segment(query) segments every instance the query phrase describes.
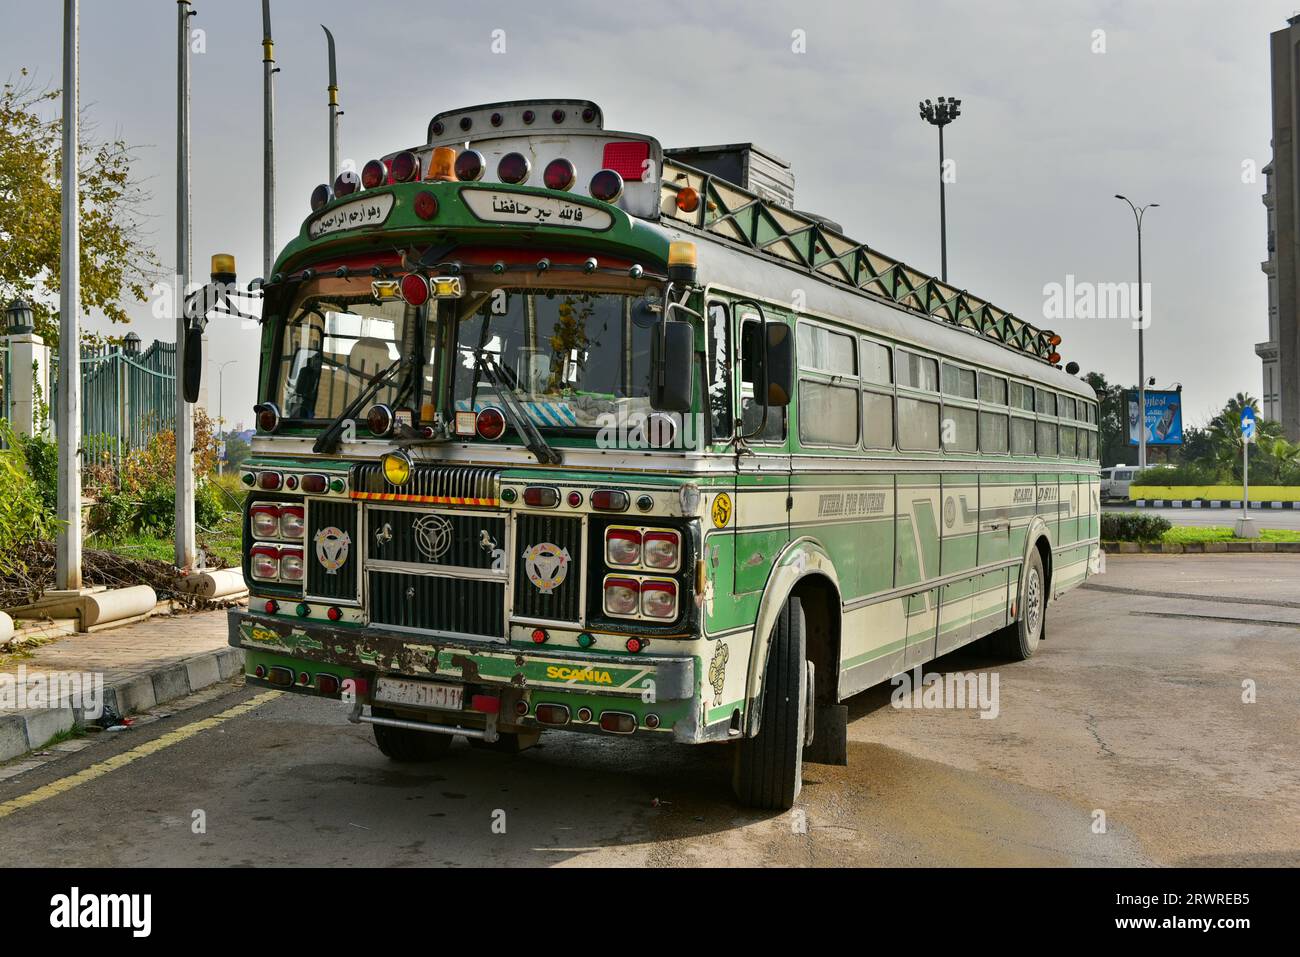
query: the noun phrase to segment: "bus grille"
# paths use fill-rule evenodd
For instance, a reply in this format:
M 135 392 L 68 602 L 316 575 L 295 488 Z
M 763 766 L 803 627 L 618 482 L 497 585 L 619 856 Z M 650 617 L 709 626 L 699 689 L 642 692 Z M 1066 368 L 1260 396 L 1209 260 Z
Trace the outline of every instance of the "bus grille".
M 522 514 L 518 516 L 514 543 L 514 597 L 513 614 L 520 617 L 562 622 L 577 622 L 581 620 L 580 605 L 582 574 L 582 522 L 580 518 L 530 514 Z M 538 574 L 540 570 L 535 558 L 531 570 L 534 577 L 530 577 L 529 551 L 540 545 L 554 546 L 554 551 L 545 548 L 543 558 L 553 562 L 549 557 L 555 553 L 566 554 L 562 581 L 553 587 Z
M 306 596 L 342 602 L 355 602 L 358 598 L 359 575 L 358 568 L 361 558 L 361 548 L 358 538 L 358 506 L 352 502 L 308 499 L 308 525 L 305 545 L 307 574 L 306 581 Z M 335 541 L 346 535 L 348 546 L 340 552 L 345 558 L 343 564 L 331 573 L 315 556 L 317 536 L 322 530 L 329 530 L 326 537 Z
M 506 638 L 504 620 L 504 581 L 371 571 L 369 575 L 369 613 L 371 622 L 375 624 L 468 635 L 502 641 Z
M 352 472 L 352 497 L 365 500 L 403 501 L 445 505 L 495 507 L 499 506 L 500 470 L 484 468 L 416 466 L 407 482 L 400 486 L 389 484 L 378 462 L 355 465 Z

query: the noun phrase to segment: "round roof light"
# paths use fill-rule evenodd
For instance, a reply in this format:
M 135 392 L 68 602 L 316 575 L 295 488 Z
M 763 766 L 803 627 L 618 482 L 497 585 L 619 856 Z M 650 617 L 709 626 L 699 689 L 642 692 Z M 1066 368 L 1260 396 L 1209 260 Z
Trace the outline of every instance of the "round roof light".
M 495 440 L 500 438 L 505 430 L 506 421 L 503 413 L 495 407 L 488 407 L 481 410 L 476 417 L 476 431 L 479 437 L 488 440 Z
M 454 167 L 456 178 L 461 181 L 473 182 L 482 179 L 486 166 L 485 158 L 478 150 L 466 149 L 456 157 Z
M 329 184 L 322 183 L 315 188 L 311 196 L 311 209 L 314 211 L 318 210 L 329 203 L 333 198 L 333 191 Z
M 624 180 L 618 172 L 610 169 L 602 169 L 593 175 L 589 187 L 589 192 L 592 197 L 607 203 L 616 203 L 623 193 L 624 187 Z
M 535 119 L 535 112 L 530 109 L 523 111 L 522 118 L 523 122 L 527 125 L 531 125 Z
M 391 162 L 392 166 L 392 175 L 394 182 L 404 183 L 419 180 L 421 171 L 419 159 L 412 151 L 402 151 L 394 156 Z
M 576 170 L 572 162 L 563 158 L 557 158 L 548 162 L 543 174 L 544 185 L 549 189 L 560 191 L 566 191 L 572 188 L 576 179 Z
M 516 185 L 525 183 L 531 171 L 531 163 L 522 153 L 512 152 L 504 155 L 498 163 L 497 173 L 500 181 L 504 183 Z
M 361 183 L 364 189 L 372 189 L 384 184 L 388 173 L 387 165 L 381 160 L 375 159 L 367 162 L 362 169 L 361 178 Z
M 354 170 L 344 170 L 338 174 L 333 185 L 333 190 L 335 197 L 340 197 L 350 195 L 358 191 L 361 187 L 361 176 Z
M 441 136 L 445 130 L 445 124 L 440 120 L 435 119 L 431 121 L 429 128 L 429 134 L 428 138 L 431 140 L 436 137 Z
M 438 214 L 438 202 L 436 196 L 431 192 L 425 190 L 418 192 L 412 205 L 417 216 L 425 220 L 430 220 Z

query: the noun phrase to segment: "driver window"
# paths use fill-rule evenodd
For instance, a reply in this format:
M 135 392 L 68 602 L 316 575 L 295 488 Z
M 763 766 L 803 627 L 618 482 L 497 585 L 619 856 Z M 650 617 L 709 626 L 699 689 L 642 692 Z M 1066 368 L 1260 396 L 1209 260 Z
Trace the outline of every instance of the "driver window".
M 740 370 L 740 394 L 742 431 L 747 435 L 758 429 L 763 417 L 764 406 L 755 399 L 756 388 L 761 388 L 762 368 L 762 325 L 756 316 L 745 316 L 741 326 L 739 366 Z M 750 441 L 756 443 L 783 443 L 786 432 L 786 409 L 782 407 L 768 408 L 767 420 L 762 433 L 753 437 Z

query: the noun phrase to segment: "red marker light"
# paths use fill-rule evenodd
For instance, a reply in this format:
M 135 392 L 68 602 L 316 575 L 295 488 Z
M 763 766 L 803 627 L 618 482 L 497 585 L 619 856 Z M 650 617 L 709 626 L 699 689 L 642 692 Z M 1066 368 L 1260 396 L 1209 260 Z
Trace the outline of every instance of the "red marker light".
M 582 494 L 577 491 L 570 491 L 567 496 L 567 501 L 570 507 L 577 508 L 582 504 Z
M 559 493 L 557 489 L 547 486 L 530 486 L 524 489 L 523 499 L 527 506 L 541 508 L 555 508 L 559 503 Z
M 274 600 L 267 600 L 264 606 L 265 612 L 272 615 L 278 611 L 278 603 Z
M 430 287 L 426 277 L 417 273 L 410 273 L 403 277 L 400 283 L 401 294 L 408 304 L 418 307 L 427 302 L 430 296 Z
M 327 612 L 327 616 L 330 621 L 334 621 L 336 622 L 342 619 L 343 615 L 342 610 L 337 607 L 330 607 Z
M 429 220 L 436 217 L 439 208 L 437 198 L 428 190 L 417 193 L 413 205 L 416 215 L 423 220 Z
M 475 421 L 476 431 L 479 437 L 488 440 L 495 440 L 500 438 L 505 431 L 506 421 L 503 413 L 494 407 L 490 407 L 479 411 Z
M 532 641 L 537 644 L 541 644 L 546 642 L 548 637 L 547 632 L 541 628 L 537 628 L 532 631 L 531 636 Z
M 642 639 L 632 637 L 627 640 L 626 645 L 629 652 L 636 653 L 640 652 L 645 646 L 647 642 Z

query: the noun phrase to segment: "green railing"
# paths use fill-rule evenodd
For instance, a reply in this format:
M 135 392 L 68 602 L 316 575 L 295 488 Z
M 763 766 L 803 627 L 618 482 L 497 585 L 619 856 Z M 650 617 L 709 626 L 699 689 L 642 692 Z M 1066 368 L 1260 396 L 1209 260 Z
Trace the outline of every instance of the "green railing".
M 83 470 L 98 465 L 112 466 L 114 474 L 120 473 L 123 456 L 131 450 L 145 446 L 157 434 L 174 428 L 176 401 L 176 367 L 174 343 L 156 341 L 144 352 L 119 346 L 81 348 L 81 417 Z M 51 421 L 57 423 L 57 386 L 51 388 Z M 56 358 L 51 381 L 56 383 L 59 372 Z

